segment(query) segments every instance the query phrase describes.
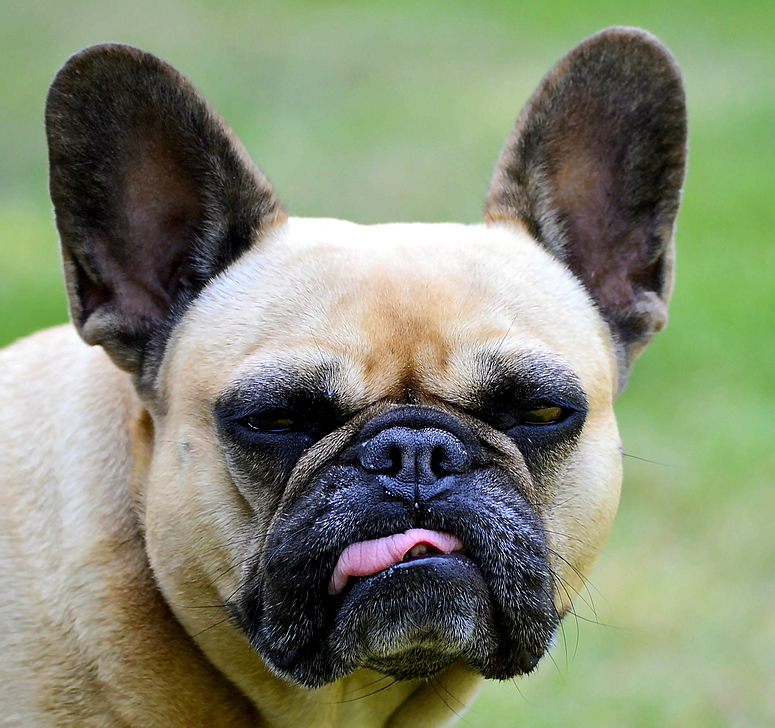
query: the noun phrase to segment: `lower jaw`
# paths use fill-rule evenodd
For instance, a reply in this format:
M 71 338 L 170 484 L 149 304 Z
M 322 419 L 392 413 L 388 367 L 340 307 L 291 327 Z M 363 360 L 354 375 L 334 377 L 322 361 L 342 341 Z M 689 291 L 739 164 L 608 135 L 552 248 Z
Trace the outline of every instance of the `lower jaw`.
M 398 563 L 384 571 L 353 584 L 339 612 L 330 640 L 332 651 L 354 667 L 368 667 L 400 679 L 427 678 L 441 671 L 457 660 L 480 662 L 496 650 L 496 642 L 488 590 L 475 563 L 461 555 L 444 555 Z
M 275 640 L 254 642 L 254 646 L 280 675 L 309 687 L 318 687 L 341 678 L 359 668 L 366 667 L 401 680 L 430 678 L 459 661 L 486 678 L 505 679 L 530 671 L 544 651 L 542 646 L 530 651 L 513 644 L 505 646 L 495 626 L 490 592 L 477 566 L 462 554 L 447 554 L 401 562 L 375 575 L 351 581 L 342 595 L 331 630 L 322 642 L 317 640 L 298 652 L 288 651 L 274 652 Z

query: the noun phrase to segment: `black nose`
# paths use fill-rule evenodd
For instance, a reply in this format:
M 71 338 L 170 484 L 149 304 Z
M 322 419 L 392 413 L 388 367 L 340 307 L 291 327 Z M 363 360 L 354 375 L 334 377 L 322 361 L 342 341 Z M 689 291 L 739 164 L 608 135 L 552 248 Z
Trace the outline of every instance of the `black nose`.
M 362 444 L 359 455 L 360 464 L 368 472 L 379 476 L 383 486 L 392 495 L 403 499 L 426 500 L 446 490 L 443 480 L 447 475 L 465 473 L 471 466 L 472 458 L 461 440 L 448 431 L 431 427 L 417 428 L 402 426 L 393 426 L 382 430 Z

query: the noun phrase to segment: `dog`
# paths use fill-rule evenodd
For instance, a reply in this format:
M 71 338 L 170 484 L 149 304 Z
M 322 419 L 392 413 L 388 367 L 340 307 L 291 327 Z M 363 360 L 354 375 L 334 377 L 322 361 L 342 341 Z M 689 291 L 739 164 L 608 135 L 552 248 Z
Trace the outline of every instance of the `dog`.
M 622 453 L 612 406 L 637 355 L 664 324 L 673 275 L 673 234 L 686 158 L 686 114 L 680 72 L 660 41 L 638 28 L 609 28 L 583 41 L 551 69 L 525 106 L 496 164 L 481 224 L 391 224 L 364 226 L 338 220 L 290 218 L 233 133 L 186 79 L 160 59 L 127 45 L 93 45 L 70 58 L 51 84 L 46 111 L 51 193 L 60 239 L 72 323 L 22 339 L 0 353 L 0 431 L 2 435 L 0 562 L 0 724 L 7 726 L 318 726 L 445 726 L 473 699 L 482 678 L 509 679 L 535 669 L 588 574 L 618 507 Z

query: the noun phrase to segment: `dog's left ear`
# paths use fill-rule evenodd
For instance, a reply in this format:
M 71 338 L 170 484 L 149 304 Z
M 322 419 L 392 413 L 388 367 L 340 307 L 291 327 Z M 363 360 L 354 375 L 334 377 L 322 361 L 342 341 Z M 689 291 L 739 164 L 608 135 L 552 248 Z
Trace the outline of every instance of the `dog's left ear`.
M 543 247 L 562 260 L 587 288 L 609 324 L 620 351 L 620 387 L 624 384 L 629 366 L 653 335 L 666 324 L 666 308 L 672 285 L 673 252 L 672 239 L 685 168 L 687 128 L 684 95 L 679 69 L 668 50 L 654 36 L 635 28 L 609 28 L 583 41 L 550 70 L 522 111 L 497 164 L 488 196 L 485 216 L 488 221 L 520 221 Z
M 56 213 L 73 323 L 88 344 L 101 344 L 118 366 L 132 373 L 141 390 L 150 383 L 169 330 L 190 301 L 216 276 L 286 217 L 272 189 L 225 123 L 184 77 L 158 57 L 126 45 L 108 44 L 90 47 L 73 56 L 56 75 L 47 99 L 46 118 L 50 167 L 50 190 Z

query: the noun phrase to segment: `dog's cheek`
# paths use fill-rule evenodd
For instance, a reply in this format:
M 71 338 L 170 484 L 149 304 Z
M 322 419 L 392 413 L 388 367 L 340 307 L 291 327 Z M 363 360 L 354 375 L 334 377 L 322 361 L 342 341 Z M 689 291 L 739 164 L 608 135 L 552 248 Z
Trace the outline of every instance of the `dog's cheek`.
M 555 600 L 558 612 L 562 615 L 569 610 L 573 599 L 583 587 L 609 531 L 618 507 L 622 479 L 621 446 L 613 411 L 609 409 L 601 414 L 590 417 L 572 455 L 566 461 L 554 492 L 552 504 L 544 515 L 552 570 L 556 581 Z
M 249 505 L 253 518 L 253 529 L 262 536 L 266 533 L 272 519 L 280 504 L 288 470 L 287 459 L 278 454 L 262 452 L 243 452 L 227 446 L 221 449 L 226 472 L 236 491 L 235 495 L 243 499 Z
M 200 607 L 222 605 L 224 597 L 239 587 L 240 580 L 239 565 L 244 558 L 247 534 L 251 533 L 251 510 L 236 490 L 224 467 L 217 439 L 205 428 L 167 426 L 163 423 L 157 430 L 157 447 L 147 481 L 145 527 L 148 556 L 160 587 L 179 618 L 192 633 L 202 628 L 213 612 Z

